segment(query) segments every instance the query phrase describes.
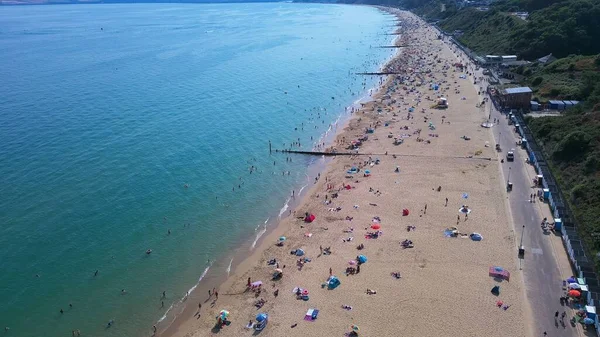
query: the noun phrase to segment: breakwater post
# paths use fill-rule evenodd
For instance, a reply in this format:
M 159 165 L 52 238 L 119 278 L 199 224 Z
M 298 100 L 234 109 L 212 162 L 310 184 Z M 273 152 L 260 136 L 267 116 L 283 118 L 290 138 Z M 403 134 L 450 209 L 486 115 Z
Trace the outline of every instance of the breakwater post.
M 269 142 L 269 153 L 272 154 L 272 145 L 270 139 Z

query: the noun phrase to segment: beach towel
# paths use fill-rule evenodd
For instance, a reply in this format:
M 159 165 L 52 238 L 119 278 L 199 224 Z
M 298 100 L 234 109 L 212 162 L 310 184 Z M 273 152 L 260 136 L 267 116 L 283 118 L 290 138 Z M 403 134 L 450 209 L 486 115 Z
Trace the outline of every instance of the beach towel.
M 318 309 L 309 309 L 306 314 L 304 318 L 304 320 L 309 321 L 313 321 L 317 319 L 319 311 Z

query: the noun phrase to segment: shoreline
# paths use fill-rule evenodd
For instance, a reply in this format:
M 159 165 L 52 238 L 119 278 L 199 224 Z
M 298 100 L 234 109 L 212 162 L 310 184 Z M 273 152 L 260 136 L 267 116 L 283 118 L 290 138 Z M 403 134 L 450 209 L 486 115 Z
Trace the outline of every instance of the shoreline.
M 258 272 L 259 269 L 265 269 L 264 264 L 257 262 L 261 262 L 266 259 L 265 255 L 269 249 L 275 251 L 273 244 L 279 236 L 286 234 L 288 241 L 286 241 L 285 248 L 281 248 L 284 252 L 277 253 L 273 252 L 273 255 L 277 255 L 279 261 L 283 260 L 285 264 L 285 258 L 281 257 L 286 251 L 292 248 L 297 248 L 311 245 L 307 240 L 305 234 L 303 239 L 301 233 L 297 233 L 298 231 L 297 227 L 300 224 L 300 228 L 309 227 L 310 225 L 302 224 L 301 220 L 300 223 L 297 218 L 293 217 L 282 217 L 277 224 L 272 230 L 261 237 L 256 248 L 251 252 L 249 256 L 238 264 L 235 268 L 233 273 L 224 281 L 219 288 L 223 297 L 226 297 L 226 302 L 230 302 L 228 308 L 222 308 L 220 303 L 206 310 L 204 304 L 201 311 L 202 320 L 199 315 L 197 319 L 192 319 L 191 313 L 196 310 L 191 310 L 187 313 L 182 314 L 180 323 L 176 321 L 165 331 L 158 335 L 161 336 L 171 336 L 175 337 L 184 336 L 188 337 L 193 336 L 202 336 L 210 334 L 208 330 L 200 329 L 200 326 L 206 327 L 211 325 L 211 321 L 214 325 L 214 320 L 215 312 L 217 312 L 221 309 L 227 309 L 232 311 L 232 314 L 236 316 L 233 320 L 235 325 L 240 325 L 244 322 L 243 315 L 237 315 L 229 308 L 236 305 L 231 302 L 228 297 L 242 297 L 245 295 L 249 295 L 245 291 L 240 293 L 243 289 L 245 284 L 244 281 L 245 277 L 249 275 L 254 281 L 257 273 L 263 276 L 263 281 L 266 276 L 268 279 L 268 274 Z M 362 114 L 360 115 L 357 113 L 351 115 L 341 129 L 339 129 L 334 133 L 333 137 L 336 137 L 336 144 L 340 144 L 341 140 L 345 141 L 345 137 L 354 134 L 362 128 L 365 124 L 361 121 L 363 117 L 370 118 L 371 116 L 366 115 L 368 108 L 372 108 L 373 113 L 378 100 L 383 102 L 385 96 L 390 93 L 390 89 L 393 87 L 397 77 L 388 76 L 384 82 L 373 96 L 373 104 L 366 104 L 361 110 Z M 310 199 L 313 197 L 319 198 L 320 193 L 317 193 L 324 187 L 323 181 L 320 180 L 307 189 L 304 195 L 300 197 L 295 207 L 292 208 L 295 215 L 300 214 L 305 210 L 311 212 L 314 207 L 322 202 L 316 203 Z M 328 231 L 332 224 L 331 222 L 343 221 L 343 218 L 338 218 L 334 216 L 330 217 L 321 213 L 318 217 L 316 223 L 322 226 L 318 228 L 312 227 L 312 234 L 318 235 L 331 236 Z M 334 171 L 338 169 L 342 163 L 335 163 L 338 165 L 334 165 L 334 161 L 338 161 L 337 156 L 335 158 L 327 162 L 327 163 L 320 173 L 322 177 L 325 176 L 326 182 L 329 175 L 334 175 Z M 410 14 L 400 12 L 396 14 L 399 20 L 403 15 L 412 22 L 416 22 L 418 27 L 423 26 L 431 30 L 431 26 L 427 25 L 420 20 Z M 519 300 L 519 303 L 511 304 L 513 308 L 510 312 L 513 313 L 518 312 L 515 314 L 510 314 L 513 319 L 522 311 L 520 310 L 526 311 L 527 304 L 521 304 Z M 219 332 L 222 334 L 240 336 L 239 329 L 232 327 L 225 327 Z M 415 256 L 415 260 L 413 263 L 419 268 L 425 268 L 429 262 L 427 259 Z M 404 55 L 400 53 L 397 53 L 385 66 L 395 62 L 397 67 L 403 61 L 402 58 Z M 524 288 L 519 287 L 519 283 L 522 282 L 521 277 L 517 271 L 513 277 L 516 278 L 516 285 L 515 292 L 521 292 Z M 323 279 L 326 277 L 320 277 L 313 275 L 313 269 L 310 262 L 307 266 L 309 275 L 306 277 L 310 279 L 315 277 Z M 515 329 L 514 331 L 519 331 L 524 332 L 521 328 L 522 322 L 519 318 L 516 322 L 513 322 Z M 363 153 L 373 153 L 366 151 L 350 159 L 350 161 L 359 159 L 360 158 L 365 159 L 369 156 Z M 412 158 L 418 162 L 417 166 L 422 165 L 427 162 L 427 159 L 416 157 Z M 282 289 L 282 293 L 281 297 L 288 297 L 288 288 L 279 286 L 277 290 Z M 464 159 L 468 162 L 477 162 L 477 160 L 469 160 L 469 156 L 458 156 L 453 159 Z M 271 322 L 267 329 L 276 327 L 279 329 L 288 329 Z M 245 302 L 245 306 L 252 306 L 250 303 L 254 301 L 253 299 L 241 299 L 242 302 Z M 357 297 L 354 305 L 358 305 L 362 302 L 367 301 L 367 299 L 360 298 L 360 301 Z M 297 330 L 286 330 L 296 334 L 300 333 L 304 334 L 303 330 L 295 329 Z M 270 307 L 272 310 L 271 304 L 276 301 L 273 297 L 269 297 L 270 304 L 264 308 Z M 294 304 L 290 304 L 290 302 L 278 297 L 277 301 L 286 301 L 288 305 L 286 308 L 290 306 L 294 307 Z M 509 246 L 514 243 L 514 230 L 511 230 L 512 234 L 512 239 L 509 240 Z M 408 39 L 416 39 L 415 37 L 402 35 L 401 38 Z M 272 331 L 266 331 L 262 334 L 268 333 L 267 334 L 271 333 L 274 335 L 282 335 Z M 353 285 L 349 278 L 343 278 L 343 282 L 349 282 Z M 311 290 L 317 292 L 317 287 L 313 284 Z M 333 241 L 325 241 L 324 243 L 327 245 L 333 244 Z M 509 298 L 514 301 L 518 301 L 514 295 Z M 501 218 L 503 214 L 499 214 L 496 209 L 496 216 Z M 322 217 L 325 216 L 327 223 L 323 224 Z M 424 214 L 422 208 L 419 213 L 421 218 Z M 311 251 L 310 257 L 314 259 L 314 251 Z M 439 157 L 443 159 L 441 161 L 448 160 L 441 157 L 439 153 L 435 153 Z M 495 167 L 497 172 L 499 168 L 498 165 L 489 165 Z M 202 303 L 208 304 L 212 297 Z M 511 264 L 509 269 L 514 270 L 514 264 Z M 409 77 L 410 70 L 404 69 Z M 455 165 L 459 166 L 463 165 L 464 161 Z M 427 211 L 427 204 L 425 204 L 425 214 Z M 381 125 L 377 124 L 374 128 L 381 127 Z M 344 208 L 351 207 L 347 204 L 345 204 Z M 286 275 L 291 271 L 284 270 Z M 271 314 L 275 315 L 275 311 L 270 311 Z M 507 206 L 502 202 L 502 208 Z M 250 312 L 260 312 L 255 309 Z M 390 110 L 385 109 L 388 112 L 394 110 L 393 108 Z M 272 287 L 276 287 L 276 283 L 274 282 Z M 412 173 L 420 172 L 418 169 Z M 387 235 L 388 228 L 389 227 L 385 227 Z M 386 9 L 391 13 L 392 9 Z M 412 55 L 406 55 L 407 59 Z M 388 158 L 384 158 L 384 162 L 388 160 Z M 424 280 L 422 281 L 424 284 L 428 281 Z M 494 188 L 501 184 L 497 183 Z M 464 334 L 467 335 L 478 335 L 476 334 Z M 346 168 L 347 164 L 341 166 Z M 304 232 L 307 230 L 300 230 L 300 232 Z M 514 335 L 525 335 L 518 333 Z M 354 208 L 358 211 L 358 206 Z M 318 293 L 313 296 L 318 297 Z M 401 28 L 399 27 L 394 29 L 397 30 Z M 380 7 L 377 7 L 381 10 L 384 10 Z M 411 47 L 406 49 L 410 51 Z M 488 131 L 488 137 L 491 135 Z M 370 144 L 374 146 L 379 144 Z M 378 205 L 372 203 L 369 205 Z M 314 261 L 315 264 L 320 261 Z M 374 122 L 376 118 L 372 118 Z M 379 139 L 375 139 L 375 141 L 379 141 Z M 417 211 L 413 209 L 413 213 Z M 307 256 L 309 251 L 308 249 L 307 249 Z M 439 302 L 438 305 L 443 306 Z M 371 162 L 370 157 L 368 162 Z M 264 288 L 267 288 L 266 283 Z M 415 152 L 413 150 L 408 152 Z M 412 169 L 405 169 L 410 171 Z M 491 170 L 489 168 L 486 172 Z M 359 227 L 364 226 L 360 224 Z M 460 269 L 457 265 L 456 268 Z M 234 303 L 240 302 L 239 300 Z M 366 323 L 362 322 L 361 325 Z M 310 170 L 310 166 L 309 168 L 306 170 Z M 445 224 L 448 226 L 451 224 Z M 322 225 L 326 226 L 328 227 L 323 227 Z M 294 230 L 297 232 L 294 234 Z M 314 243 L 312 244 L 314 249 Z M 422 252 L 420 254 L 426 254 Z M 363 274 L 360 276 L 364 276 L 364 272 Z M 268 293 L 271 290 L 267 290 Z M 386 327 L 382 327 L 384 330 Z M 392 327 L 387 327 L 388 328 L 394 328 Z M 474 159 L 478 158 L 470 158 Z
M 211 261 L 209 265 L 200 276 L 199 281 L 188 290 L 188 295 L 183 297 L 166 312 L 154 325 L 159 329 L 153 336 L 163 337 L 176 336 L 179 328 L 192 318 L 192 313 L 197 311 L 196 306 L 187 305 L 188 301 L 205 303 L 206 291 L 216 288 L 208 284 L 221 284 L 217 289 L 228 288 L 237 275 L 247 270 L 269 246 L 267 242 L 280 236 L 285 232 L 282 223 L 293 214 L 288 211 L 295 213 L 295 209 L 302 205 L 312 190 L 318 184 L 312 183 L 317 176 L 325 171 L 332 158 L 324 157 L 317 157 L 305 167 L 306 182 L 295 197 L 290 196 L 284 201 L 283 205 L 279 210 L 280 214 L 276 217 L 275 212 L 263 223 L 256 226 L 253 240 L 240 238 L 240 245 L 235 248 L 234 252 L 215 261 Z M 338 135 L 342 133 L 356 115 L 350 111 L 351 107 L 358 110 L 362 105 L 374 100 L 376 96 L 381 92 L 390 76 L 377 76 L 386 80 L 376 82 L 379 84 L 369 88 L 365 88 L 361 95 L 343 110 L 331 124 L 331 128 L 327 131 L 315 142 L 311 145 L 310 152 L 316 149 L 315 144 L 326 143 L 325 148 L 331 146 Z M 400 55 L 402 50 L 398 49 L 388 57 L 379 65 L 379 69 L 383 69 Z M 230 261 L 225 275 L 215 275 L 210 272 L 221 271 L 225 261 Z M 174 309 L 179 309 L 177 313 L 165 327 L 163 321 L 169 318 L 169 314 Z M 385 13 L 394 15 L 379 6 L 369 6 L 377 9 Z M 390 42 L 395 42 L 399 38 L 395 36 Z M 282 212 L 287 204 L 287 209 Z M 257 235 L 262 230 L 263 234 Z M 399 30 L 395 26 L 394 31 Z

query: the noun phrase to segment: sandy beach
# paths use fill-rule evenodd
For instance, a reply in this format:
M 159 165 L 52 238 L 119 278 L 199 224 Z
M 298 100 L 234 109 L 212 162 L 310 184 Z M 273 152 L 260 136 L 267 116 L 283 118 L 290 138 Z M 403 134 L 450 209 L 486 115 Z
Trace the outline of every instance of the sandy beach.
M 257 333 L 246 325 L 260 313 L 268 313 L 268 322 L 260 336 L 343 336 L 354 330 L 360 336 L 484 336 L 488 335 L 531 336 L 527 318 L 530 314 L 516 255 L 518 242 L 506 203 L 505 181 L 502 177 L 491 131 L 481 126 L 488 116 L 480 105 L 483 98 L 473 78 L 454 64 L 462 62 L 437 36 L 437 31 L 407 12 L 398 12 L 400 22 L 398 45 L 408 45 L 385 68 L 395 73 L 369 103 L 354 113 L 346 128 L 338 134 L 330 151 L 359 153 L 334 157 L 294 211 L 232 275 L 218 290 L 218 299 L 214 294 L 201 303 L 200 315 L 191 315 L 199 305 L 187 303 L 191 314 L 161 335 L 174 337 L 227 336 L 249 336 Z M 489 268 L 498 265 L 510 273 L 510 281 L 489 277 Z M 230 325 L 215 329 L 216 318 L 223 309 L 228 310 Z M 335 289 L 328 289 L 327 282 L 331 274 L 341 281 Z M 313 320 L 305 320 L 308 309 L 318 309 L 318 317 Z M 447 99 L 447 109 L 433 108 L 441 96 Z M 263 281 L 259 292 L 246 286 L 249 282 Z M 296 287 L 307 290 L 307 301 L 293 291 Z M 280 279 L 272 280 L 276 267 L 284 272 Z M 303 221 L 306 213 L 315 215 L 314 222 Z M 355 263 L 359 254 L 367 257 L 366 263 Z M 499 296 L 491 293 L 493 286 L 499 286 Z M 305 251 L 302 256 L 290 253 L 297 249 Z M 355 141 L 365 136 L 369 138 L 360 144 Z M 261 298 L 265 303 L 259 308 L 255 305 Z M 281 245 L 276 245 L 282 235 L 285 239 Z M 468 207 L 468 216 L 459 210 Z M 347 173 L 353 166 L 359 171 Z

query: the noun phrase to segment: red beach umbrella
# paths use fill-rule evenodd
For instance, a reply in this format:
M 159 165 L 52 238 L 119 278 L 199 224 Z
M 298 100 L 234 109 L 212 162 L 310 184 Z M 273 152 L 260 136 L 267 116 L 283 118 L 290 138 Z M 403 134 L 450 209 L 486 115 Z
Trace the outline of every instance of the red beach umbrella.
M 573 297 L 579 297 L 581 296 L 581 292 L 577 290 L 571 290 L 568 292 L 568 296 Z
M 379 230 L 381 228 L 380 224 L 373 224 L 371 227 L 372 229 Z

